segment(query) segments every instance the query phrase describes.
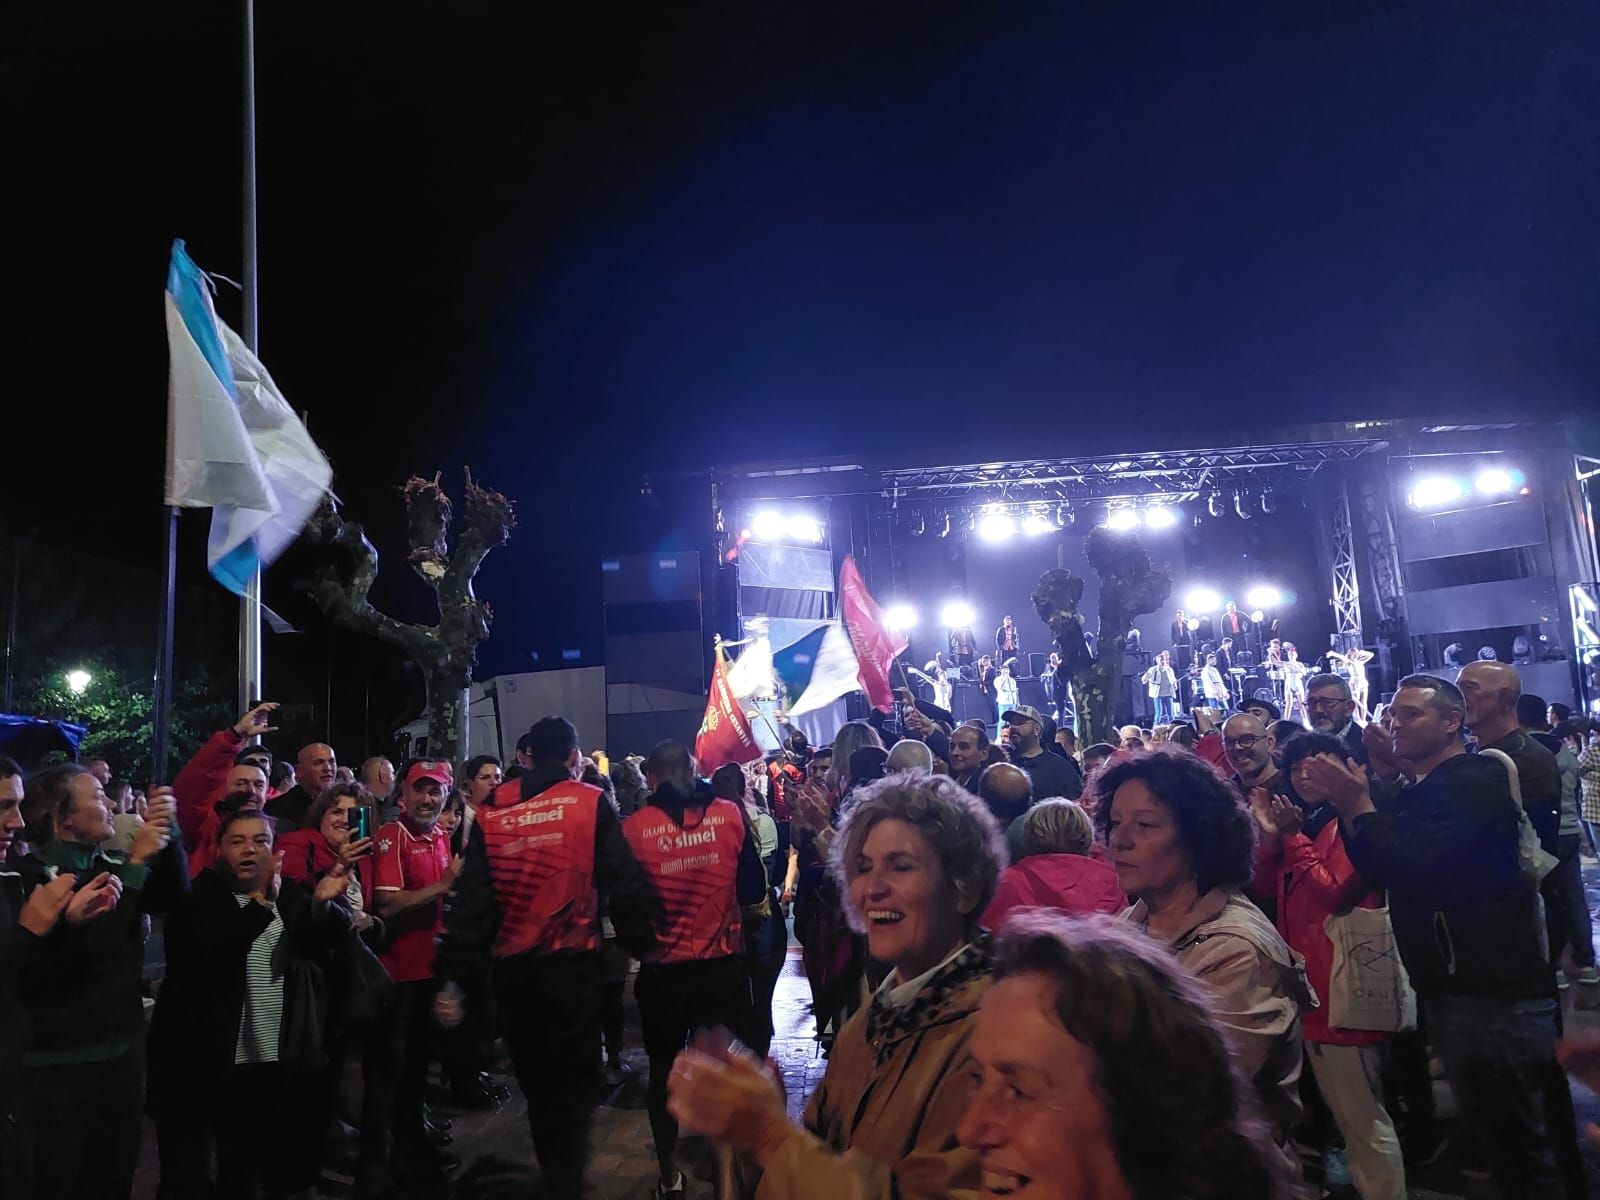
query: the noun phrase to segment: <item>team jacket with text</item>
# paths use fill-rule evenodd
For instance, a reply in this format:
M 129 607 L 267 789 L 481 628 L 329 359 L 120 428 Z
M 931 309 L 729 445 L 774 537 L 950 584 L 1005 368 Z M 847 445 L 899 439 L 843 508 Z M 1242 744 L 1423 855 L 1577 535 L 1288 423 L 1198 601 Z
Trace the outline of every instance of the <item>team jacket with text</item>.
M 692 805 L 681 810 L 681 823 L 666 809 L 650 802 L 624 822 L 623 831 L 637 859 L 654 883 L 665 911 L 666 925 L 658 947 L 643 960 L 652 963 L 671 963 L 719 958 L 741 953 L 743 946 L 741 912 L 736 888 L 745 833 L 743 816 L 731 801 L 713 798 L 706 806 Z

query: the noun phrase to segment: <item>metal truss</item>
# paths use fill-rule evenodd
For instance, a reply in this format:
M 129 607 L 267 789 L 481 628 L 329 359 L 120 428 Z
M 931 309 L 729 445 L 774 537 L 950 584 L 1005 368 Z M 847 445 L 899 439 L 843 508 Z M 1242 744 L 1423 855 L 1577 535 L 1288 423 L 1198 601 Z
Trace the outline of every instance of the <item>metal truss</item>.
M 1342 480 L 1335 486 L 1328 507 L 1327 534 L 1330 540 L 1332 571 L 1332 596 L 1336 631 L 1346 651 L 1359 647 L 1363 639 L 1358 575 L 1355 562 L 1351 516 L 1347 489 Z
M 882 470 L 882 494 L 899 502 L 938 502 L 933 507 L 966 508 L 990 504 L 1067 503 L 1158 498 L 1176 503 L 1210 493 L 1244 489 L 1285 488 L 1302 483 L 1324 467 L 1353 460 L 1384 443 L 1376 439 L 1335 441 L 1175 452 L 1154 452 L 1124 455 Z

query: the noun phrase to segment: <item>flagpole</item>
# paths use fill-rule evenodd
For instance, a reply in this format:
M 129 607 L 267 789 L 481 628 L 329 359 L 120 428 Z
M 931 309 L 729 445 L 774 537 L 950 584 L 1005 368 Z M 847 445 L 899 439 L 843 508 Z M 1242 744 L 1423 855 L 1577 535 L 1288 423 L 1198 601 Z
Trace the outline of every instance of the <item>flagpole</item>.
M 254 0 L 243 0 L 243 112 L 242 227 L 242 339 L 253 354 L 259 354 L 257 306 L 257 219 Z M 238 651 L 238 711 L 243 712 L 264 698 L 261 629 L 262 573 L 257 564 L 240 599 Z
M 157 660 L 154 696 L 152 708 L 153 742 L 149 784 L 154 785 L 166 782 L 169 762 L 175 602 L 176 560 L 179 508 L 169 504 L 166 508 L 165 548 L 163 566 L 163 597 L 158 621 Z

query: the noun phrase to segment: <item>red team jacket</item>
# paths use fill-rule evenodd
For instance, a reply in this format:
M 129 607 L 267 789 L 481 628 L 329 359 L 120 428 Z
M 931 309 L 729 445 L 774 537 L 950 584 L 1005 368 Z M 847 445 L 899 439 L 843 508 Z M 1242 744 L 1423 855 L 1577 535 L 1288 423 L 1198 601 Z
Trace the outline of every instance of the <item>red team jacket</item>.
M 742 816 L 731 801 L 718 798 L 705 807 L 692 806 L 684 810 L 684 824 L 680 827 L 665 809 L 649 803 L 623 822 L 623 831 L 634 854 L 656 886 L 666 917 L 666 928 L 656 948 L 643 961 L 662 964 L 720 958 L 743 952 L 742 919 L 736 891 L 739 857 L 746 834 Z
M 592 951 L 599 948 L 598 907 L 594 876 L 597 805 L 606 802 L 599 788 L 573 781 L 559 783 L 523 801 L 520 779 L 502 784 L 494 793 L 491 804 L 480 806 L 476 819 L 485 843 L 494 890 L 502 906 L 502 915 L 491 953 L 498 958 L 534 951 L 545 953 L 569 950 Z

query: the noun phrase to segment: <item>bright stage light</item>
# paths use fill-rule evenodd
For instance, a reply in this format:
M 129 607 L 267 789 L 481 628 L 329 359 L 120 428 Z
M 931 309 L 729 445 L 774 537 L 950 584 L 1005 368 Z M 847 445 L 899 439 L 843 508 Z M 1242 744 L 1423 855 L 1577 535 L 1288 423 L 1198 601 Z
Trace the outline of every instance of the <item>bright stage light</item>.
M 1226 512 L 1225 502 L 1221 494 L 1214 491 L 1207 499 L 1207 510 L 1212 518 L 1219 519 L 1225 516 Z
M 1122 533 L 1129 532 L 1137 528 L 1139 524 L 1139 516 L 1137 510 L 1130 508 L 1119 508 L 1110 512 L 1106 521 L 1107 527 L 1116 532 Z
M 785 528 L 785 522 L 782 514 L 774 510 L 765 510 L 756 514 L 752 520 L 750 526 L 756 539 L 762 542 L 770 542 L 782 538 Z
M 1264 584 L 1258 584 L 1250 589 L 1246 595 L 1246 602 L 1254 609 L 1273 609 L 1280 606 L 1283 599 L 1281 591 L 1272 585 Z
M 814 543 L 820 543 L 823 539 L 823 528 L 816 518 L 808 514 L 794 514 L 786 521 L 786 530 L 791 540 Z
M 1016 521 L 1008 513 L 1000 511 L 986 513 L 978 523 L 977 532 L 982 539 L 993 542 L 1006 540 L 1015 535 L 1017 528 Z
M 918 614 L 915 608 L 907 604 L 892 605 L 885 611 L 884 618 L 886 627 L 891 631 L 905 631 L 915 628 L 918 623 Z
M 953 601 L 946 603 L 941 611 L 941 624 L 949 628 L 962 628 L 969 627 L 974 623 L 975 615 L 970 605 L 962 601 Z
M 1520 488 L 1523 482 L 1522 473 L 1514 469 L 1491 467 L 1479 472 L 1474 480 L 1474 487 L 1479 494 L 1489 496 L 1497 496 L 1511 493 Z
M 1175 509 L 1164 505 L 1157 505 L 1145 510 L 1143 519 L 1146 527 L 1156 531 L 1173 527 L 1177 522 L 1177 513 Z
M 1414 507 L 1419 509 L 1440 508 L 1463 499 L 1464 491 L 1460 480 L 1446 476 L 1432 476 L 1419 479 L 1408 495 L 1408 501 Z
M 1056 527 L 1054 523 L 1042 513 L 1035 512 L 1029 514 L 1023 519 L 1021 527 L 1023 532 L 1030 537 L 1036 537 L 1052 532 Z
M 1259 623 L 1264 621 L 1265 613 L 1260 609 L 1254 609 L 1249 615 L 1252 621 Z
M 75 695 L 80 696 L 84 694 L 93 681 L 93 676 L 87 671 L 80 668 L 67 672 L 65 678 L 69 690 Z
M 1202 587 L 1193 589 L 1186 596 L 1184 606 L 1185 611 L 1202 615 L 1207 615 L 1215 612 L 1221 605 L 1220 595 L 1211 588 Z

